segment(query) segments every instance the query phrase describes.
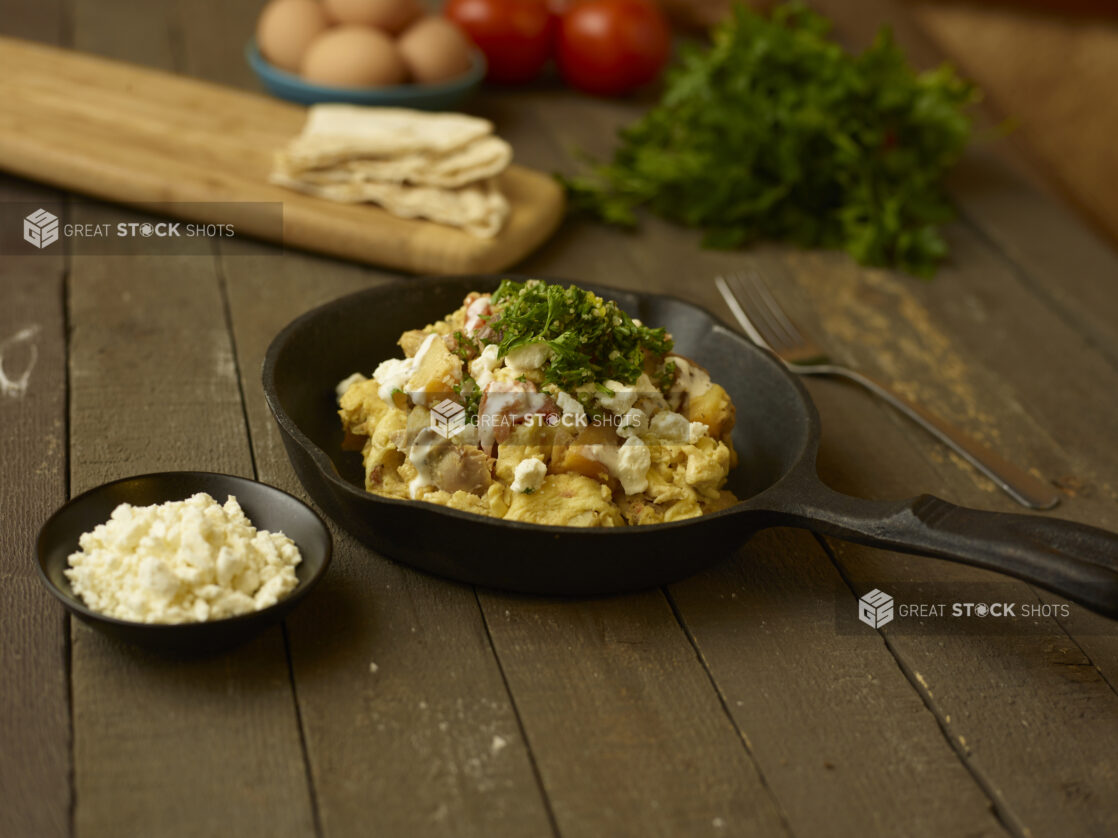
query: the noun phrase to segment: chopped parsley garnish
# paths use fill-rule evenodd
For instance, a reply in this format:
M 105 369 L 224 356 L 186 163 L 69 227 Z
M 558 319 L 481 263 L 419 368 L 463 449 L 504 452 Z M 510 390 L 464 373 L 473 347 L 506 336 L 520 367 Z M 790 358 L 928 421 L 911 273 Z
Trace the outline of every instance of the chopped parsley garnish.
M 453 391 L 459 398 L 465 408 L 467 420 L 472 423 L 477 419 L 482 392 L 473 378 L 467 375 L 463 382 L 454 386 Z
M 454 352 L 464 363 L 468 363 L 473 358 L 473 344 L 470 338 L 466 337 L 462 331 L 457 330 L 453 333 L 454 345 L 455 345 Z
M 669 360 L 664 364 L 656 378 L 655 382 L 661 391 L 665 393 L 669 390 L 675 380 L 677 368 L 675 361 Z
M 505 279 L 490 298 L 495 313 L 487 325 L 495 332 L 493 342 L 499 345 L 499 357 L 520 346 L 543 342 L 551 349 L 551 357 L 543 369 L 543 380 L 568 391 L 582 384 L 614 380 L 627 384 L 633 384 L 644 370 L 646 353 L 662 359 L 672 348 L 672 341 L 663 328 L 651 328 L 638 324 L 615 303 L 572 285 L 566 288 L 538 280 L 520 282 Z

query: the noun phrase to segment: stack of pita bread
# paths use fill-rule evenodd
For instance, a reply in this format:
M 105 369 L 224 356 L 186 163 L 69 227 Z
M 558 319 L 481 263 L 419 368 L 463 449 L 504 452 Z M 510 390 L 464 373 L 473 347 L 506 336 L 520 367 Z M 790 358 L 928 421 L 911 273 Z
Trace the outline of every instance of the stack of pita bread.
M 497 176 L 508 166 L 512 156 L 510 145 L 494 135 L 492 122 L 462 114 L 327 104 L 312 106 L 301 134 L 276 156 L 271 182 L 338 202 L 373 202 L 401 218 L 422 218 L 460 228 L 483 239 L 497 235 L 509 215 L 509 203 L 497 186 Z

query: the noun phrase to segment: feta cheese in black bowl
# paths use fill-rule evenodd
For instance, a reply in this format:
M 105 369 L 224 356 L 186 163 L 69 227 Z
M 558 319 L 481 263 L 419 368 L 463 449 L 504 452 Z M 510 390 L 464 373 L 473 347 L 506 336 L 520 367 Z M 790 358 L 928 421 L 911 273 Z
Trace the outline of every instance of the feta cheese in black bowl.
M 332 536 L 322 519 L 302 501 L 276 488 L 246 478 L 206 472 L 167 472 L 136 476 L 110 482 L 79 495 L 60 508 L 42 525 L 37 542 L 38 568 L 46 587 L 75 616 L 108 635 L 135 645 L 178 654 L 209 653 L 235 646 L 282 619 L 323 577 L 332 556 Z

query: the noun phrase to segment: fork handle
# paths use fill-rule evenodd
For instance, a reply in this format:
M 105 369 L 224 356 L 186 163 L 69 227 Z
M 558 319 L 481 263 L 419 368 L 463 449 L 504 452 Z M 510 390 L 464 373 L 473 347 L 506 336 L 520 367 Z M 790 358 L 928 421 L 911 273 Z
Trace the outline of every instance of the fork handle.
M 888 402 L 939 439 L 994 482 L 1017 502 L 1028 508 L 1045 510 L 1055 507 L 1060 501 L 1060 495 L 1044 481 L 1014 465 L 990 448 L 952 424 L 901 395 L 876 378 L 851 369 L 830 365 L 819 365 L 818 371 L 831 375 L 844 377 L 859 384 Z

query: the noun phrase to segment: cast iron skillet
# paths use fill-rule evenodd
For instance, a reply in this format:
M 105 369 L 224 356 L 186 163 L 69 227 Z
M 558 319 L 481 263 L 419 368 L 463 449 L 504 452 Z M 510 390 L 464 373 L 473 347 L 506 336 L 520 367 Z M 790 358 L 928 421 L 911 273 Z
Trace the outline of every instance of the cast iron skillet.
M 271 343 L 263 365 L 263 387 L 294 468 L 310 495 L 337 522 L 379 553 L 438 575 L 495 588 L 539 594 L 588 595 L 640 589 L 683 578 L 722 560 L 761 528 L 795 526 L 873 546 L 948 559 L 1006 573 L 1048 589 L 1106 615 L 1118 618 L 1118 535 L 1076 523 L 1039 516 L 985 512 L 959 507 L 929 495 L 896 502 L 859 499 L 832 491 L 817 478 L 815 464 L 820 432 L 817 413 L 801 383 L 773 358 L 696 306 L 668 297 L 578 284 L 614 300 L 646 324 L 668 327 L 678 352 L 699 362 L 728 390 L 738 411 L 733 437 L 740 460 L 727 485 L 743 502 L 713 515 L 663 525 L 601 529 L 552 527 L 500 521 L 426 503 L 383 498 L 364 491 L 360 455 L 341 450 L 342 433 L 336 411 L 334 384 L 355 371 L 369 371 L 383 359 L 401 356 L 396 341 L 402 331 L 434 322 L 459 306 L 469 290 L 494 290 L 501 276 L 417 279 L 370 289 L 333 301 L 302 316 L 283 329 Z

